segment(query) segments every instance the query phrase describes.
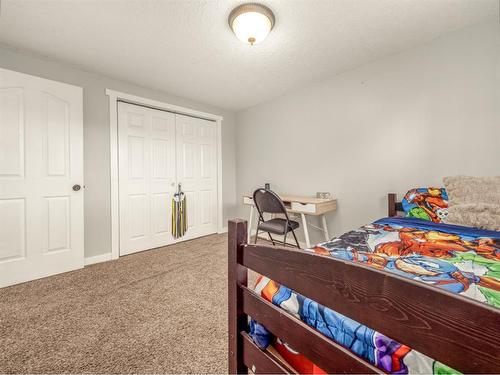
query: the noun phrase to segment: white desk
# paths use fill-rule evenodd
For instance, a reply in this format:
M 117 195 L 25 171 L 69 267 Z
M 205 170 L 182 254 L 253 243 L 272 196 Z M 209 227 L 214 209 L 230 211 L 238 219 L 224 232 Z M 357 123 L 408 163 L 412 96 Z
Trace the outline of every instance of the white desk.
M 322 225 L 326 241 L 330 240 L 325 214 L 335 210 L 337 206 L 337 202 L 336 199 L 326 199 L 311 197 L 307 197 L 284 195 L 279 194 L 279 196 L 283 201 L 288 212 L 300 214 L 302 221 L 302 225 L 307 248 L 311 247 L 307 224 L 306 215 L 317 216 L 321 216 Z M 248 223 L 248 241 L 250 241 L 251 230 L 253 221 L 254 207 L 253 196 L 248 194 L 243 196 L 243 204 L 250 206 L 250 213 Z

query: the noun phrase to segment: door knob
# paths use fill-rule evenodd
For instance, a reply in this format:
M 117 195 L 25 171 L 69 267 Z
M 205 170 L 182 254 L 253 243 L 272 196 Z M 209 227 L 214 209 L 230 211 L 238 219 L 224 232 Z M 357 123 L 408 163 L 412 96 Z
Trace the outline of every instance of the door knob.
M 81 186 L 77 184 L 75 184 L 76 185 L 73 185 L 72 189 L 74 190 L 72 191 L 76 191 L 75 192 L 80 190 L 81 188 Z

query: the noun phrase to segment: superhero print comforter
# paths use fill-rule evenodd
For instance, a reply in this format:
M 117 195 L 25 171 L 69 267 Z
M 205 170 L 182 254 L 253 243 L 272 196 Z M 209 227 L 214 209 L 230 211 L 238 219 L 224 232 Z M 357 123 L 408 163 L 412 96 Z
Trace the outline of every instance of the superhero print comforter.
M 307 250 L 316 253 L 363 264 L 451 291 L 496 307 L 500 307 L 500 232 L 482 230 L 466 227 L 431 222 L 413 218 L 396 218 L 382 219 Z M 322 333 L 386 372 L 399 374 L 414 373 L 457 373 L 454 370 L 392 339 L 287 288 L 261 276 L 256 280 L 255 291 L 266 299 L 296 316 Z M 250 333 L 256 344 L 263 349 L 272 344 L 300 373 L 323 373 L 323 371 L 270 333 L 258 322 L 250 321 Z

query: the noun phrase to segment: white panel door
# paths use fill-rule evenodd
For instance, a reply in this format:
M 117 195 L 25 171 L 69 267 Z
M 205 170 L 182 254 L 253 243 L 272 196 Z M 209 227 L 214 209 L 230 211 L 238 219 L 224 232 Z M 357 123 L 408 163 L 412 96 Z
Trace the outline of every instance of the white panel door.
M 119 140 L 119 167 L 120 255 L 128 254 L 169 244 L 173 242 L 173 238 L 171 234 L 171 201 L 176 182 L 175 165 L 175 115 L 171 113 L 130 104 L 120 102 L 118 106 Z
M 186 193 L 188 230 L 182 240 L 203 236 L 217 232 L 217 129 L 216 122 L 182 115 L 176 115 L 177 161 L 177 181 L 182 184 L 182 190 Z
M 83 267 L 84 259 L 83 176 L 82 88 L 6 70 L 0 68 L 0 287 L 72 270 Z M 71 188 L 77 184 L 83 188 L 75 191 Z

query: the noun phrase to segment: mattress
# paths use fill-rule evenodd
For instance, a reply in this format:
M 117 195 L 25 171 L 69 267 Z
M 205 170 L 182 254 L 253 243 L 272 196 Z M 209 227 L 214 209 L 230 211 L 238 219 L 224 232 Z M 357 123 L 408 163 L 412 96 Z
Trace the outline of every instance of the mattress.
M 500 232 L 480 230 L 474 228 L 438 223 L 412 218 L 385 218 L 344 234 L 337 238 L 304 251 L 312 252 L 366 265 L 453 292 L 496 307 L 500 307 Z M 282 308 L 385 372 L 399 374 L 458 373 L 455 370 L 344 315 L 325 307 L 298 293 L 261 275 L 257 280 L 254 290 L 265 299 Z M 272 344 L 300 373 L 323 373 L 322 369 L 316 366 L 284 342 L 276 338 L 259 323 L 252 320 L 250 324 L 250 334 L 256 344 L 263 349 Z

